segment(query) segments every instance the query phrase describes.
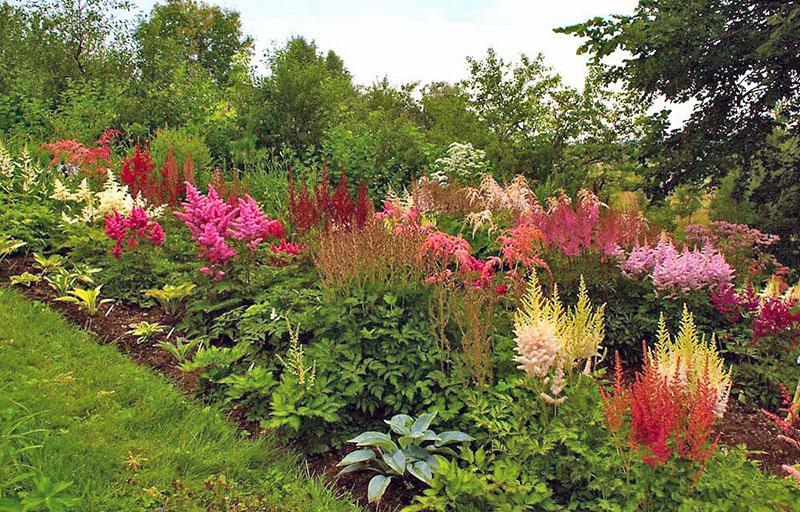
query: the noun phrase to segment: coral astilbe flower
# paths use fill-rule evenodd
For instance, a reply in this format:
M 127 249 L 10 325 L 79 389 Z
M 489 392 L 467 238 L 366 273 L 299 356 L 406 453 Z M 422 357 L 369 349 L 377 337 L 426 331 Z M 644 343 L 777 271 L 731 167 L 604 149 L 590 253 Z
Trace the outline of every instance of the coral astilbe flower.
M 55 166 L 60 162 L 64 162 L 78 167 L 82 170 L 95 170 L 101 174 L 105 174 L 107 166 L 111 164 L 111 143 L 114 137 L 120 133 L 118 130 L 107 130 L 94 143 L 92 147 L 88 147 L 74 140 L 62 140 L 42 145 L 43 149 L 52 153 L 53 157 L 50 164 Z
M 184 161 L 183 171 L 180 169 L 176 160 L 172 146 L 170 146 L 167 157 L 160 171 L 161 179 L 162 196 L 163 202 L 171 206 L 178 206 L 180 199 L 185 195 L 185 181 L 194 184 L 194 165 L 188 152 Z
M 132 250 L 138 247 L 140 239 L 145 239 L 157 246 L 162 246 L 166 235 L 158 223 L 151 220 L 143 208 L 139 207 L 134 207 L 128 216 L 122 216 L 117 211 L 105 218 L 105 233 L 110 239 L 114 240 L 115 244 L 111 251 L 114 258 L 121 258 L 123 250 L 123 245 Z
M 784 416 L 762 409 L 762 413 L 776 425 L 782 433 L 779 437 L 779 439 L 799 449 L 800 449 L 800 382 L 795 391 L 794 398 L 785 387 L 781 384 L 780 389 L 784 406 L 778 410 L 786 415 Z
M 662 376 L 648 358 L 643 369 L 637 376 L 629 390 L 631 417 L 630 441 L 637 450 L 644 446 L 649 452 L 643 455 L 643 459 L 647 464 L 654 465 L 666 462 L 672 454 L 668 442 L 678 428 L 678 405 L 676 401 L 680 394 L 673 392 L 674 388 L 669 385 L 666 377 Z
M 617 351 L 615 354 L 615 378 L 613 388 L 613 393 L 608 393 L 605 389 L 600 388 L 601 399 L 606 422 L 607 429 L 614 434 L 619 434 L 624 426 L 626 417 L 630 403 L 627 389 L 624 382 L 621 359 Z
M 277 266 L 281 267 L 287 265 L 291 259 L 299 255 L 308 248 L 307 245 L 289 242 L 284 238 L 281 238 L 279 244 L 271 244 L 271 250 L 276 256 L 271 258 L 273 263 Z
M 230 205 L 223 200 L 213 186 L 209 184 L 208 194 L 204 197 L 192 184 L 186 183 L 186 200 L 182 205 L 184 211 L 175 213 L 188 227 L 194 239 L 201 248 L 200 256 L 206 258 L 213 265 L 223 264 L 236 255 L 236 250 L 227 244 L 226 238 L 232 238 L 234 234 L 231 228 L 231 224 L 238 215 L 238 208 Z
M 546 268 L 547 264 L 539 257 L 538 250 L 543 240 L 542 235 L 538 228 L 524 225 L 520 225 L 507 230 L 497 239 L 501 242 L 500 250 L 506 263 L 510 266 L 520 265 L 528 269 L 537 268 Z
M 149 150 L 143 149 L 138 144 L 134 149 L 134 153 L 123 161 L 120 175 L 120 179 L 123 184 L 127 185 L 132 197 L 140 196 L 147 200 L 150 204 L 159 204 L 161 201 L 161 193 L 159 184 L 154 174 L 155 164 L 152 160 Z

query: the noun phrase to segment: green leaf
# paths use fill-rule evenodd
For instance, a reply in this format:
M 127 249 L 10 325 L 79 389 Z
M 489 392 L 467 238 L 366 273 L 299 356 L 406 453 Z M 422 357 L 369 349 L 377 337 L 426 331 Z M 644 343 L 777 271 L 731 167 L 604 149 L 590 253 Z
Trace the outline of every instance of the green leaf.
M 426 462 L 421 461 L 417 461 L 412 464 L 408 468 L 409 473 L 413 475 L 413 476 L 429 485 L 430 485 L 433 475 L 432 470 Z
M 375 452 L 370 449 L 363 449 L 354 451 L 346 455 L 336 466 L 345 466 L 351 464 L 375 459 Z
M 387 477 L 383 475 L 377 475 L 371 479 L 368 485 L 368 501 L 372 503 L 381 499 L 391 481 L 391 477 Z
M 383 459 L 390 468 L 400 475 L 404 475 L 406 470 L 406 460 L 405 453 L 399 449 L 392 452 L 383 454 Z
M 388 434 L 373 431 L 369 431 L 363 433 L 347 442 L 355 444 L 359 446 L 369 445 L 376 446 L 385 451 L 392 451 L 397 450 L 397 447 Z
M 419 416 L 416 420 L 411 427 L 411 433 L 421 433 L 428 429 L 431 423 L 436 416 L 437 413 L 426 413 Z
M 394 432 L 400 435 L 404 436 L 408 436 L 412 433 L 409 427 L 415 420 L 410 416 L 402 414 L 393 416 L 390 420 L 384 420 L 384 422 L 388 424 Z
M 448 431 L 440 434 L 438 436 L 440 440 L 435 443 L 437 447 L 444 446 L 448 444 L 454 443 L 474 441 L 474 438 L 467 434 L 462 432 L 456 431 Z
M 358 471 L 364 470 L 370 467 L 360 462 L 357 463 L 351 464 L 345 467 L 337 473 L 337 477 L 338 476 Z

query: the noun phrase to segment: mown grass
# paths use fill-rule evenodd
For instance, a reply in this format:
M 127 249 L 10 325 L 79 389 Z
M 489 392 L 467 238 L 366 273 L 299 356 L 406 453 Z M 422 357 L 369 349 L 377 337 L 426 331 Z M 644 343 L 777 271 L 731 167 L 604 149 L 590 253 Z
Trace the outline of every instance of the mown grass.
M 75 510 L 97 511 L 158 510 L 206 510 L 207 504 L 200 498 L 206 480 L 221 474 L 235 484 L 233 493 L 264 503 L 246 510 L 315 511 L 355 511 L 359 508 L 338 496 L 321 482 L 306 476 L 296 458 L 267 440 L 243 440 L 233 424 L 226 421 L 217 409 L 205 407 L 179 393 L 167 380 L 132 362 L 112 346 L 99 346 L 90 334 L 78 329 L 44 305 L 28 301 L 12 289 L 0 289 L 0 411 L 18 411 L 20 416 L 29 416 L 26 427 L 46 429 L 39 442 L 40 448 L 25 452 L 26 463 L 55 481 L 73 481 L 68 492 L 80 500 Z M 176 491 L 176 478 L 187 491 Z

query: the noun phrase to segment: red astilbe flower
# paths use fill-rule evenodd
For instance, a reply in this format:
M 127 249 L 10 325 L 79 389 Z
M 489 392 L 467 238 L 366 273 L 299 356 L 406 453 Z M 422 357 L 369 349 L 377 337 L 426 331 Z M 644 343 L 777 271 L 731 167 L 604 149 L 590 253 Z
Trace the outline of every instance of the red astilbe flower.
M 658 368 L 645 347 L 645 363 L 630 385 L 624 383 L 622 364 L 616 354 L 615 379 L 612 393 L 601 389 L 601 397 L 607 428 L 615 437 L 623 431 L 628 411 L 630 419 L 630 427 L 627 434 L 629 446 L 636 452 L 642 454 L 642 459 L 647 465 L 655 466 L 666 463 L 675 453 L 683 458 L 699 464 L 700 468 L 695 478 L 699 477 L 708 459 L 716 451 L 717 439 L 712 440 L 713 428 L 718 418 L 715 414 L 717 396 L 712 386 L 701 380 L 695 387 L 683 386 L 679 379 L 664 375 Z
M 365 183 L 361 184 L 358 189 L 355 202 L 351 196 L 346 176 L 342 170 L 337 185 L 331 195 L 327 170 L 327 164 L 323 162 L 322 177 L 312 193 L 305 182 L 298 190 L 291 171 L 289 175 L 289 192 L 288 211 L 291 224 L 297 230 L 302 233 L 320 225 L 325 229 L 362 229 L 373 215 L 372 203 L 367 194 L 367 188 Z
M 186 189 L 184 184 L 188 182 L 194 185 L 194 164 L 188 152 L 184 160 L 183 169 L 180 168 L 175 158 L 173 147 L 170 146 L 166 159 L 160 171 L 161 180 L 162 198 L 163 203 L 167 204 L 174 207 L 179 205 L 180 201 L 184 197 Z
M 43 149 L 54 155 L 49 165 L 54 166 L 62 162 L 76 166 L 85 172 L 92 170 L 104 175 L 107 170 L 106 166 L 111 165 L 111 142 L 120 132 L 116 130 L 107 130 L 95 141 L 91 148 L 74 140 L 62 140 L 41 145 Z
M 141 239 L 147 240 L 157 246 L 161 246 L 165 239 L 165 234 L 159 223 L 151 220 L 143 208 L 135 206 L 127 217 L 115 212 L 105 218 L 105 234 L 116 243 L 111 251 L 114 258 L 119 259 L 123 252 L 123 243 L 130 251 L 137 248 Z
M 161 204 L 161 192 L 159 184 L 154 174 L 155 166 L 148 149 L 143 149 L 137 144 L 134 149 L 134 153 L 122 161 L 122 169 L 120 175 L 120 180 L 127 186 L 132 197 L 140 196 L 145 199 L 151 204 Z
M 781 385 L 780 392 L 782 396 L 783 406 L 778 411 L 786 415 L 784 416 L 762 409 L 762 413 L 775 424 L 782 433 L 777 438 L 781 440 L 799 449 L 800 449 L 800 398 L 793 398 L 785 386 Z

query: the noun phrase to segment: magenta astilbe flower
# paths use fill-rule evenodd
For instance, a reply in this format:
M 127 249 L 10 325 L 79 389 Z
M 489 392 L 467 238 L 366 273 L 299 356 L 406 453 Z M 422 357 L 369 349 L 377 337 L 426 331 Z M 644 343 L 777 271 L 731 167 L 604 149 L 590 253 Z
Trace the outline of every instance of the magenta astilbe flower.
M 186 200 L 182 205 L 184 211 L 175 213 L 176 217 L 182 220 L 189 229 L 194 239 L 201 249 L 200 256 L 207 258 L 212 265 L 225 263 L 237 254 L 236 250 L 227 243 L 226 239 L 235 235 L 231 225 L 239 214 L 239 208 L 232 206 L 224 201 L 210 183 L 208 189 L 208 193 L 205 197 L 192 185 L 186 181 Z
M 123 252 L 123 242 L 130 250 L 137 249 L 139 239 L 145 239 L 157 246 L 161 246 L 165 239 L 165 234 L 159 223 L 151 220 L 142 207 L 134 207 L 127 217 L 120 215 L 117 211 L 105 218 L 105 234 L 116 243 L 111 251 L 113 257 L 117 259 L 121 257 Z

